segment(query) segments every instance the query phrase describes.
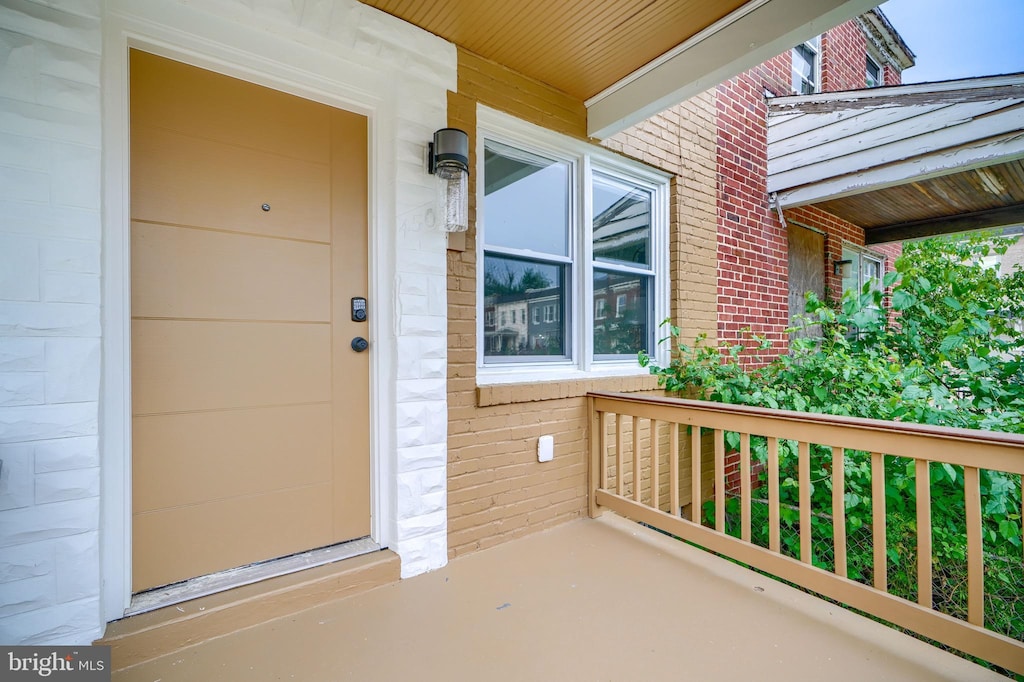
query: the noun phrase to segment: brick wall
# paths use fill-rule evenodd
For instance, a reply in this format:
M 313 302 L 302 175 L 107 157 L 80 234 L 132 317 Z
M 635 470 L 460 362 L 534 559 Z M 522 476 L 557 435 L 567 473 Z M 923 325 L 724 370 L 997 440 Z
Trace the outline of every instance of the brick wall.
M 448 553 L 451 558 L 583 515 L 586 505 L 586 420 L 585 398 L 563 394 L 561 385 L 545 393 L 543 385 L 486 388 L 479 404 L 476 380 L 476 238 L 475 175 L 471 174 L 470 224 L 465 251 L 448 251 Z M 470 135 L 470 168 L 476 168 L 476 107 L 478 102 L 571 136 L 584 138 L 586 121 L 583 103 L 460 48 L 458 56 L 458 93 L 449 93 L 448 125 L 466 130 Z M 538 463 L 536 457 L 537 439 L 542 435 L 554 435 L 555 450 L 552 462 Z
M 788 51 L 717 87 L 718 264 L 718 337 L 720 342 L 731 344 L 750 340 L 747 331 L 772 340 L 773 351 L 744 354 L 750 364 L 761 364 L 787 348 L 788 302 L 787 237 L 774 209 L 769 205 L 767 189 L 767 106 L 764 93 L 787 94 L 791 86 L 791 57 Z
M 750 333 L 768 338 L 773 344 L 771 351 L 750 351 L 743 355 L 748 365 L 763 364 L 788 348 L 788 244 L 785 230 L 767 195 L 767 114 L 765 91 L 778 95 L 791 94 L 791 51 L 786 52 L 717 87 L 718 281 L 718 337 L 721 342 L 749 345 Z M 857 20 L 850 20 L 824 33 L 821 38 L 821 81 L 824 92 L 865 87 L 867 39 Z M 826 274 L 828 291 L 841 294 L 841 285 L 832 274 L 831 261 L 840 258 L 842 239 L 863 246 L 863 229 L 815 209 L 799 210 L 800 222 L 826 231 Z M 899 81 L 899 72 L 890 65 L 884 66 L 887 85 Z M 891 268 L 898 245 L 877 250 L 891 255 L 885 266 Z
M 829 92 L 862 88 L 866 87 L 866 69 L 867 37 L 857 20 L 850 20 L 824 33 L 821 39 L 822 91 Z
M 902 71 L 889 64 L 883 65 L 883 72 L 884 84 L 887 86 L 898 85 L 902 84 Z
M 640 391 L 655 389 L 653 377 L 639 376 L 525 384 L 476 386 L 476 283 L 475 178 L 471 177 L 470 228 L 463 251 L 448 251 L 449 350 L 448 385 L 449 424 L 448 447 L 448 500 L 449 556 L 458 556 L 584 515 L 587 507 L 587 390 Z M 715 218 L 714 186 L 713 93 L 708 93 L 608 140 L 607 147 L 678 175 L 672 184 L 670 220 L 673 318 L 682 319 L 688 334 L 715 331 L 714 252 Z M 471 132 L 471 167 L 475 167 L 476 105 L 480 103 L 572 137 L 585 139 L 586 113 L 580 101 L 460 49 L 458 93 L 449 94 L 449 125 Z M 555 451 L 553 462 L 537 463 L 537 439 L 542 435 L 554 435 Z
M 0 628 L 0 642 L 39 644 L 88 640 L 98 634 L 99 595 L 99 463 L 97 430 L 100 371 L 100 41 L 99 3 L 56 4 L 27 2 L 0 5 L 0 90 L 0 361 Z
M 671 188 L 670 227 L 670 259 L 672 275 L 671 314 L 674 323 L 682 328 L 684 340 L 689 342 L 704 333 L 713 343 L 717 337 L 717 291 L 715 284 L 717 261 L 715 252 L 717 213 L 717 204 L 714 192 L 717 171 L 715 130 L 716 94 L 713 88 L 604 141 L 604 146 L 675 174 Z
M 843 244 L 848 243 L 856 246 L 865 247 L 865 234 L 862 228 L 814 206 L 805 206 L 785 210 L 785 215 L 788 221 L 797 222 L 817 229 L 825 233 L 825 267 L 826 291 L 833 300 L 839 300 L 842 295 L 842 277 L 834 274 L 833 262 L 842 259 Z M 872 245 L 869 250 L 885 257 L 884 268 L 886 272 L 893 270 L 895 259 L 902 253 L 902 246 L 899 242 L 880 245 Z

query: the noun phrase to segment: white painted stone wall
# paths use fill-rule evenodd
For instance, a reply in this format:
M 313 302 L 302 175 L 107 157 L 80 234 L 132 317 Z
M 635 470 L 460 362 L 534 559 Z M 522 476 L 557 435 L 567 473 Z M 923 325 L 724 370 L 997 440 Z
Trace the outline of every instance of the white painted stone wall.
M 446 355 L 447 325 L 445 236 L 433 227 L 433 184 L 423 168 L 425 141 L 446 122 L 446 90 L 456 88 L 456 53 L 452 44 L 352 0 L 63 0 L 4 0 L 0 5 L 0 460 L 0 643 L 85 643 L 100 635 L 111 610 L 100 606 L 101 590 L 120 589 L 129 577 L 100 571 L 100 533 L 119 524 L 100 520 L 100 466 L 106 466 L 103 481 L 117 480 L 124 463 L 109 454 L 116 431 L 104 432 L 104 452 L 98 448 L 97 423 L 103 400 L 100 385 L 101 327 L 101 237 L 112 225 L 101 228 L 101 45 L 111 25 L 150 25 L 164 43 L 177 34 L 192 52 L 205 41 L 235 55 L 250 53 L 253 70 L 273 59 L 323 88 L 323 63 L 331 64 L 333 81 L 373 103 L 376 146 L 370 165 L 375 178 L 373 202 L 374 285 L 383 300 L 377 301 L 375 406 L 381 416 L 376 438 L 381 455 L 378 465 L 387 521 L 380 534 L 401 557 L 403 578 L 442 566 L 447 562 L 446 461 Z M 109 532 L 104 542 L 118 543 L 119 533 Z
M 101 32 L 99 0 L 78 0 L 56 3 L 11 0 L 0 3 L 0 461 L 0 642 L 36 644 L 88 641 L 99 632 L 99 460 L 97 442 L 100 342 L 100 189 L 101 167 L 100 73 Z

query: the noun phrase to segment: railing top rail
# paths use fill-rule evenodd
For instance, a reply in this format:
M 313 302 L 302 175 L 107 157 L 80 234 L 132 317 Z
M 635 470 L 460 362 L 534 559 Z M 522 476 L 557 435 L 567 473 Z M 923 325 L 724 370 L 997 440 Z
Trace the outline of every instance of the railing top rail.
M 691 411 L 761 418 L 807 424 L 842 427 L 904 435 L 908 434 L 955 441 L 967 441 L 973 443 L 986 443 L 1024 449 L 1024 434 L 1016 434 L 939 426 L 906 422 L 897 422 L 875 419 L 793 411 L 679 398 L 672 397 L 608 392 L 590 392 L 587 396 L 640 405 L 644 404 L 682 408 Z

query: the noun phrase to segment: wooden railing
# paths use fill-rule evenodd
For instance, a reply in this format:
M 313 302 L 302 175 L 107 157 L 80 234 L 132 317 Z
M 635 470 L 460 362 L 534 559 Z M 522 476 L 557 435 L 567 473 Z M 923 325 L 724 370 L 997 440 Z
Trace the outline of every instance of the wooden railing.
M 986 533 L 981 490 L 982 472 L 1001 472 L 1018 487 L 1024 474 L 1024 436 L 804 413 L 659 397 L 603 393 L 590 393 L 590 515 L 595 516 L 608 509 L 1009 670 L 1024 674 L 1024 642 L 986 627 L 986 607 L 1001 609 L 985 591 L 987 562 L 999 561 L 1018 577 L 1024 569 L 1019 542 L 1014 557 L 992 557 L 983 540 Z M 950 614 L 936 609 L 933 592 L 934 570 L 947 571 L 933 551 L 932 504 L 948 505 L 948 500 L 933 499 L 932 466 L 950 465 L 944 482 L 962 487 L 962 525 L 965 536 L 966 610 Z M 916 548 L 887 544 L 887 475 L 900 465 L 916 511 L 910 517 Z M 870 517 L 858 517 L 856 533 L 865 540 L 852 556 L 849 546 L 848 472 L 870 491 Z M 888 580 L 891 558 L 915 569 L 903 572 L 915 594 L 897 595 Z M 850 576 L 849 559 L 870 563 L 870 577 L 862 571 Z M 780 474 L 780 451 L 796 465 Z M 1024 602 L 1018 602 L 1015 618 L 1024 626 Z M 1024 585 L 1016 583 L 1007 588 L 1024 598 Z M 1021 508 L 1009 511 L 1019 530 Z M 818 506 L 812 506 L 812 489 L 819 484 Z M 823 505 L 821 492 L 831 486 L 828 502 Z M 819 475 L 812 481 L 812 451 Z M 752 457 L 752 442 L 763 456 Z M 815 558 L 815 547 L 827 560 Z M 821 535 L 831 525 L 831 537 Z

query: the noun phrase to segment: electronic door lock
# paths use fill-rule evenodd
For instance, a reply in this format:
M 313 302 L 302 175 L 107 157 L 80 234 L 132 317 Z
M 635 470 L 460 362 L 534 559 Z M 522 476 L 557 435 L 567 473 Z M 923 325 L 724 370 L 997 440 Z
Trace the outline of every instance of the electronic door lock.
M 365 322 L 367 318 L 367 302 L 365 297 L 353 297 L 351 300 L 351 319 L 355 322 Z

